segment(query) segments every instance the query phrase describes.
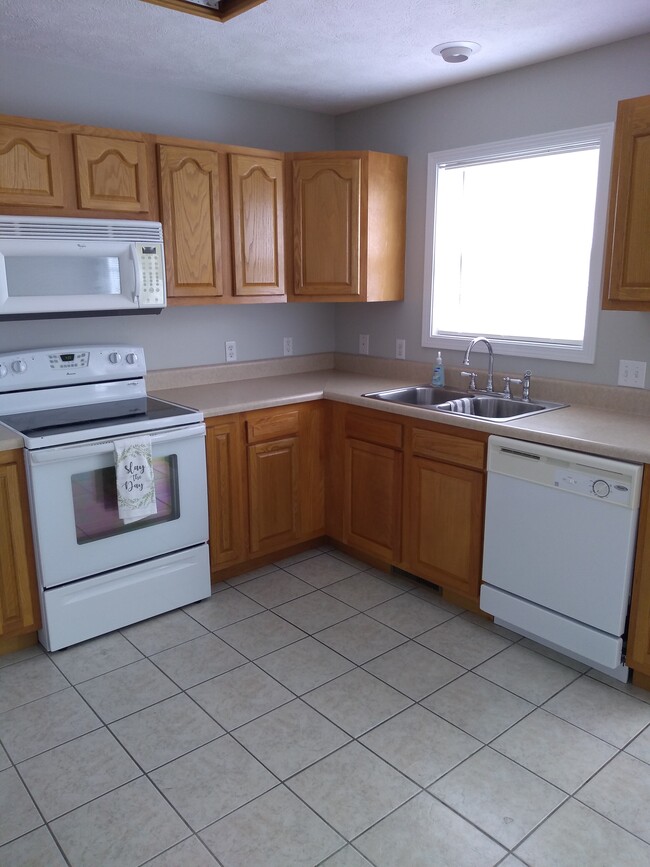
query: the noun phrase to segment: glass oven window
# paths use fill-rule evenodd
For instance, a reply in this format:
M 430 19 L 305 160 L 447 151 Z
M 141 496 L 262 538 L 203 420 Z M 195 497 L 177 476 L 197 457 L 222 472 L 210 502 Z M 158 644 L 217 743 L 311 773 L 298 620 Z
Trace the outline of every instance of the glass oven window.
M 118 514 L 115 467 L 112 466 L 74 474 L 71 479 L 77 543 L 82 544 L 140 529 L 146 526 L 168 522 L 178 519 L 180 514 L 177 455 L 169 455 L 153 459 L 157 509 L 157 513 L 130 524 L 124 524 Z

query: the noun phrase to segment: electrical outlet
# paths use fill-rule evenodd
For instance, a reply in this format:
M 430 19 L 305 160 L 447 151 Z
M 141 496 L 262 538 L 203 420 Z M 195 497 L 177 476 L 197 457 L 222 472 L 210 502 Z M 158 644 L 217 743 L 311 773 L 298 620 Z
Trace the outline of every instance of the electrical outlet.
M 620 360 L 619 367 L 618 384 L 630 387 L 641 388 L 645 388 L 646 366 L 645 362 L 629 360 Z
M 237 360 L 237 356 L 236 341 L 232 340 L 227 340 L 229 341 L 225 341 L 225 358 L 226 362 L 233 362 Z
M 368 355 L 369 353 L 369 334 L 359 334 L 359 354 Z
M 284 356 L 289 356 L 293 355 L 293 346 L 292 337 L 284 337 Z
M 396 353 L 395 357 L 398 359 L 405 359 L 406 343 L 405 339 L 398 338 L 396 341 Z

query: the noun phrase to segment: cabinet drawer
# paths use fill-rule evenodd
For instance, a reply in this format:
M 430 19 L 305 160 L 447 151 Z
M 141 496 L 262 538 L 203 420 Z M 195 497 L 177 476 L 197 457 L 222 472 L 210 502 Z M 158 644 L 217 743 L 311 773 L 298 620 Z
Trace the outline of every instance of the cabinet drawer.
M 485 443 L 472 440 L 460 436 L 451 435 L 419 428 L 414 428 L 412 432 L 412 448 L 413 454 L 423 457 L 436 459 L 450 463 L 482 470 L 485 465 Z
M 351 412 L 346 415 L 345 424 L 345 435 L 350 438 L 398 449 L 402 449 L 403 441 L 403 430 L 401 424 L 383 419 L 374 415 Z
M 274 411 L 261 414 L 255 414 L 246 417 L 246 440 L 248 444 L 299 434 L 300 411 L 296 408 L 284 411 Z

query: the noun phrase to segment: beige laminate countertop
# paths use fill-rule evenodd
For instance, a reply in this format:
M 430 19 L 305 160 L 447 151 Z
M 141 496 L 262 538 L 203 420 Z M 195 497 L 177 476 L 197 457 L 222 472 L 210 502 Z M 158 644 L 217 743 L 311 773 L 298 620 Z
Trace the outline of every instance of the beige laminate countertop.
M 173 388 L 153 392 L 159 397 L 199 409 L 208 417 L 325 398 L 457 427 L 476 430 L 624 460 L 650 463 L 650 416 L 612 411 L 572 403 L 569 407 L 503 423 L 491 422 L 472 417 L 454 416 L 420 408 L 384 402 L 362 397 L 364 393 L 413 384 L 412 380 L 376 377 L 336 370 L 322 370 L 252 379 Z
M 362 397 L 364 393 L 413 384 L 413 380 L 379 377 L 337 370 L 313 371 L 180 387 L 152 391 L 156 396 L 198 409 L 210 417 L 325 398 L 457 427 L 476 430 L 624 460 L 650 463 L 650 415 L 605 410 L 572 402 L 569 407 L 504 423 L 491 422 L 471 417 L 453 416 L 420 408 L 384 402 Z M 22 448 L 22 439 L 0 424 L 0 450 Z

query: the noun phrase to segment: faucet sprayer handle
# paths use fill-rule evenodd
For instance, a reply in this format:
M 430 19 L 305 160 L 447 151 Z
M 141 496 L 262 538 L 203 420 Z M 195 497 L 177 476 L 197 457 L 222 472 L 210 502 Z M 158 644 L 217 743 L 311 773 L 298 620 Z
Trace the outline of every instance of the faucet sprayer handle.
M 477 373 L 473 372 L 461 371 L 461 377 L 469 377 L 470 381 L 468 387 L 468 391 L 476 391 L 476 381 Z

